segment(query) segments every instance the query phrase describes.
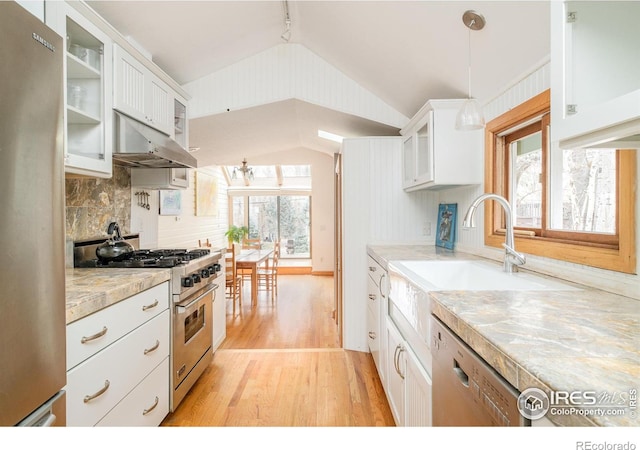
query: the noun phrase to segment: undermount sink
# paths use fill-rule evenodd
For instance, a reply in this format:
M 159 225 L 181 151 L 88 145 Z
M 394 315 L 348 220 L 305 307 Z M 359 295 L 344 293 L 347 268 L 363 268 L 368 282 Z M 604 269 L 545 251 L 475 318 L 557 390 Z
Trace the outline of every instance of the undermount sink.
M 543 277 L 524 272 L 508 273 L 504 272 L 501 265 L 485 261 L 467 260 L 403 260 L 403 261 L 390 261 L 390 269 L 403 272 L 421 285 L 425 290 L 453 290 L 484 291 L 488 290 L 501 291 L 569 290 L 579 290 L 572 286 Z

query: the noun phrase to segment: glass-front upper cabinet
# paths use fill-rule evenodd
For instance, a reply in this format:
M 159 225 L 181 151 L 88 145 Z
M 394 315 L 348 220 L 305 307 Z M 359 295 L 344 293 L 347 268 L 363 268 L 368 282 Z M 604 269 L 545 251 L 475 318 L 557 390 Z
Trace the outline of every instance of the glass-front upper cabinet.
M 183 149 L 188 150 L 187 129 L 187 115 L 186 102 L 183 98 L 174 97 L 174 121 L 173 138 Z
M 640 147 L 640 45 L 640 28 L 637 23 L 640 18 L 640 1 L 567 1 L 563 2 L 551 2 L 551 53 L 552 139 L 559 141 L 561 147 L 595 147 L 599 146 L 620 147 L 631 146 Z
M 47 2 L 47 24 L 66 37 L 65 60 L 66 73 L 65 156 L 65 171 L 70 173 L 108 178 L 112 175 L 112 133 L 111 102 L 112 44 L 110 38 L 76 10 L 65 2 Z
M 408 192 L 423 189 L 439 190 L 464 185 L 481 184 L 483 176 L 482 149 L 483 130 L 461 131 L 455 129 L 455 117 L 465 99 L 434 99 L 427 102 L 400 132 L 403 137 L 403 189 Z

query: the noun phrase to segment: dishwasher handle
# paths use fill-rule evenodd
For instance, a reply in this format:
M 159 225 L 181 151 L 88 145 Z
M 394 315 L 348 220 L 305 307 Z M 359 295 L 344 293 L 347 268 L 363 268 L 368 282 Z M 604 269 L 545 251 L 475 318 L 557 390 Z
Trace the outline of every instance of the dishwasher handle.
M 456 359 L 453 360 L 454 364 L 453 371 L 460 382 L 467 388 L 469 387 L 469 378 L 465 371 L 462 369 Z

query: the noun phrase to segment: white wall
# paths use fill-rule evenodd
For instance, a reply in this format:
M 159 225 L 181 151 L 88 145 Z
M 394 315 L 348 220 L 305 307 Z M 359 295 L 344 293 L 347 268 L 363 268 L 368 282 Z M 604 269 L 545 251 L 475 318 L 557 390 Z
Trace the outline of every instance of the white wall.
M 542 257 L 527 255 L 527 262 L 526 267 L 532 270 L 567 279 L 618 294 L 640 299 L 640 277 L 636 275 L 630 275 Z M 550 87 L 549 64 L 545 64 L 518 80 L 485 106 L 484 110 L 487 121 L 491 120 L 507 111 L 511 108 L 540 93 Z M 479 208 L 476 222 L 479 226 L 474 229 L 465 229 L 461 227 L 461 220 L 458 221 L 456 249 L 502 261 L 503 251 L 490 247 L 484 247 L 483 214 L 483 208 Z M 460 217 L 464 217 L 465 212 L 476 197 L 484 193 L 484 186 L 479 186 L 443 191 L 439 192 L 439 203 L 458 203 Z M 640 197 L 638 195 L 636 209 L 636 248 L 640 248 L 640 227 L 637 217 L 640 206 Z M 640 174 L 640 157 L 638 162 Z
M 189 188 L 181 191 L 182 199 L 182 213 L 177 216 L 159 216 L 159 190 L 146 190 L 150 195 L 150 209 L 146 210 L 138 206 L 135 193 L 142 189 L 132 188 L 132 207 L 131 228 L 133 233 L 140 233 L 140 248 L 192 248 L 197 247 L 199 239 L 203 241 L 207 239 L 212 243 L 213 248 L 223 248 L 228 244 L 223 232 L 227 231 L 228 206 L 226 182 L 220 168 L 216 166 L 190 170 L 189 179 Z M 196 171 L 212 175 L 217 181 L 218 185 L 217 196 L 218 207 L 216 216 L 195 216 Z
M 296 98 L 307 102 L 400 128 L 408 121 L 406 117 L 388 105 L 304 46 L 290 43 L 278 45 L 216 72 L 184 85 L 184 89 L 192 96 L 189 106 L 189 117 L 195 118 Z
M 402 138 L 398 137 L 365 138 L 345 139 L 342 146 L 342 179 L 343 201 L 342 223 L 343 233 L 342 250 L 343 314 L 343 346 L 348 350 L 368 351 L 366 323 L 367 307 L 367 274 L 365 270 L 367 261 L 366 245 L 371 244 L 434 244 L 434 234 L 424 235 L 422 226 L 425 221 L 435 221 L 437 214 L 437 194 L 430 191 L 405 192 L 402 187 L 403 178 L 402 167 Z

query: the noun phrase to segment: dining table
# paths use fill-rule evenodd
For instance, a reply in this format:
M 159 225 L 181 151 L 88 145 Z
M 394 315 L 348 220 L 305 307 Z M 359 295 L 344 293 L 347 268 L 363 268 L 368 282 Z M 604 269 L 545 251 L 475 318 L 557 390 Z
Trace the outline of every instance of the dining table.
M 268 258 L 274 253 L 274 249 L 242 249 L 236 258 L 236 270 L 243 270 L 247 269 L 251 271 L 251 305 L 254 306 L 257 304 L 258 280 L 258 266 L 266 262 L 268 263 Z

